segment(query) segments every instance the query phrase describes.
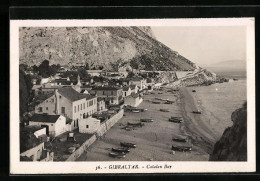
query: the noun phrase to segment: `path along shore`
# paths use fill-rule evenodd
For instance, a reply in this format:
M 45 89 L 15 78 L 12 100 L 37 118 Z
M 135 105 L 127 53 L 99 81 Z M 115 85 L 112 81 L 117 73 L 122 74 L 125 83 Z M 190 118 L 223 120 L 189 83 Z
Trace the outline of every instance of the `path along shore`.
M 87 152 L 82 154 L 76 161 L 208 161 L 212 149 L 217 137 L 211 130 L 203 114 L 195 114 L 191 112 L 199 109 L 198 105 L 191 92 L 187 87 L 180 88 L 180 90 L 172 93 L 167 91 L 170 87 L 161 91 L 153 91 L 155 94 L 144 95 L 144 101 L 140 104 L 138 108 L 144 108 L 149 109 L 145 112 L 135 113 L 126 111 L 125 116 L 116 123 L 103 137 L 104 138 L 98 140 L 89 147 Z M 108 155 L 112 148 L 120 147 L 120 142 L 131 142 L 136 144 L 138 148 L 134 148 L 127 154 L 125 158 L 120 159 L 108 157 Z M 147 123 L 142 127 L 138 127 L 130 131 L 121 128 L 126 126 L 128 122 L 134 123 L 139 122 L 140 118 L 152 118 L 155 122 Z M 184 146 L 192 145 L 192 152 L 176 152 L 172 154 L 171 145 Z M 179 116 L 184 118 L 184 122 L 179 124 L 167 121 L 172 116 Z M 175 142 L 171 139 L 178 136 L 184 136 L 188 137 L 190 141 L 186 143 Z M 164 104 L 165 101 L 160 101 L 160 104 L 154 104 L 151 102 L 158 98 L 167 99 L 175 102 L 172 104 Z M 160 112 L 161 108 L 170 110 L 168 112 Z M 158 94 L 160 92 L 163 94 Z

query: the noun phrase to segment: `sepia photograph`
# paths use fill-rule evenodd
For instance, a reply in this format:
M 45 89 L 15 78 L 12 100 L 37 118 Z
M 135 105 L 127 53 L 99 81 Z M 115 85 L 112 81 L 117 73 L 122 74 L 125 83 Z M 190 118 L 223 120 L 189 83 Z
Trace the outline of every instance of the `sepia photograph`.
M 246 172 L 255 171 L 255 119 L 254 104 L 255 98 L 254 61 L 254 18 L 225 18 L 217 19 L 105 20 L 10 20 L 11 39 L 10 44 L 10 64 L 11 116 L 10 129 L 11 173 L 29 174 L 52 173 L 172 173 L 191 172 Z

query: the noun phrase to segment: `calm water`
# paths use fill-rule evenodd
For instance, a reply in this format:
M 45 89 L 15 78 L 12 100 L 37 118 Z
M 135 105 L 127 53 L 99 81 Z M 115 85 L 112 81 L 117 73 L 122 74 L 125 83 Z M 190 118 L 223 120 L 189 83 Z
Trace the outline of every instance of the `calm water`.
M 191 90 L 196 89 L 196 93 L 193 93 L 196 101 L 197 101 L 198 105 L 203 112 L 205 118 L 209 123 L 213 131 L 217 133 L 217 135 L 221 136 L 223 132 L 227 127 L 232 125 L 231 116 L 232 112 L 241 107 L 244 102 L 245 102 L 247 98 L 246 89 L 246 78 L 235 81 L 231 80 L 228 83 L 216 84 L 210 86 L 192 87 L 188 88 Z

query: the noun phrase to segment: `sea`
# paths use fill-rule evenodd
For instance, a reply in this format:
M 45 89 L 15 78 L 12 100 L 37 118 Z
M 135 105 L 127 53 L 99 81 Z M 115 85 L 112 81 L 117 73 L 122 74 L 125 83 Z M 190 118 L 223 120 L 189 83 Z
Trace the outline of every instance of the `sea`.
M 229 82 L 212 84 L 213 85 L 207 86 L 189 87 L 191 92 L 194 88 L 197 92 L 192 93 L 197 104 L 199 108 L 203 113 L 212 130 L 220 137 L 223 133 L 225 129 L 233 124 L 231 120 L 231 115 L 236 109 L 241 108 L 243 104 L 247 99 L 247 82 L 246 75 L 244 72 L 241 74 L 237 72 L 233 75 L 229 73 L 226 77 L 230 78 Z M 234 82 L 233 78 L 237 78 L 238 80 Z

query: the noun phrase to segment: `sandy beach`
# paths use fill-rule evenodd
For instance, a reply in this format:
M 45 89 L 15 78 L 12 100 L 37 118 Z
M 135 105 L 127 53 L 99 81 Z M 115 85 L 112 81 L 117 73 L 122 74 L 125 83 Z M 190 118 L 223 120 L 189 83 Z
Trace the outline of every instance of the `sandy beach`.
M 195 114 L 190 112 L 198 109 L 191 92 L 186 88 L 182 88 L 174 93 L 166 92 L 170 89 L 165 87 L 163 91 L 153 91 L 155 94 L 144 95 L 144 101 L 140 104 L 138 108 L 144 108 L 148 109 L 146 112 L 135 113 L 128 111 L 125 112 L 125 116 L 120 120 L 105 134 L 103 138 L 98 140 L 89 147 L 87 152 L 82 154 L 76 161 L 117 161 L 120 159 L 108 157 L 108 155 L 112 148 L 120 147 L 120 142 L 131 142 L 136 144 L 138 148 L 133 148 L 126 156 L 126 157 L 119 160 L 126 161 L 207 161 L 211 152 L 215 139 L 215 135 L 211 132 L 209 127 L 205 121 L 204 123 L 203 115 Z M 147 123 L 142 127 L 138 127 L 133 130 L 129 131 L 122 129 L 126 126 L 128 122 L 134 123 L 139 122 L 140 118 L 152 118 L 155 122 Z M 177 151 L 172 155 L 171 145 L 184 146 L 192 146 L 192 152 L 179 152 Z M 172 141 L 172 137 L 183 136 L 188 137 L 190 141 L 186 143 Z M 172 116 L 181 117 L 185 118 L 183 123 L 173 123 L 168 120 Z M 164 104 L 165 101 L 160 100 L 161 104 L 155 104 L 151 101 L 159 101 L 158 98 L 167 99 L 175 102 L 172 104 Z M 168 109 L 170 112 L 161 112 L 160 109 Z M 157 93 L 162 92 L 162 95 Z

